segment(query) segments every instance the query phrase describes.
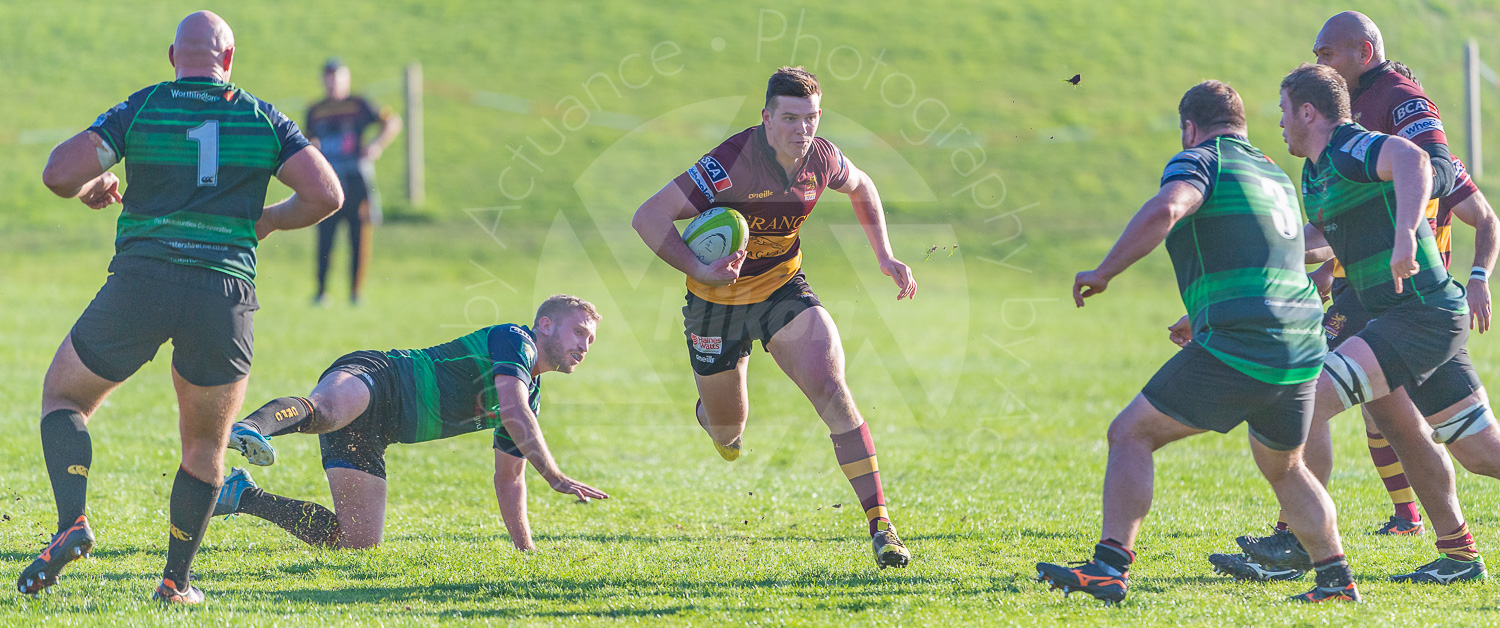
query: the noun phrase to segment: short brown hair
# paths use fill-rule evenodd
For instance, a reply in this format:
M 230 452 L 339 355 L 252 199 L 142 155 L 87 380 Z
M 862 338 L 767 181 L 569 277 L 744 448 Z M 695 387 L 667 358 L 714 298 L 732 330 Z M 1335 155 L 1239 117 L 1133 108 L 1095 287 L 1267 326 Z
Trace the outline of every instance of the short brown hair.
M 769 79 L 767 87 L 765 108 L 774 110 L 776 96 L 785 96 L 801 98 L 808 98 L 815 95 L 822 95 L 816 76 L 801 66 L 792 67 L 784 66 L 777 69 Z
M 1208 80 L 1192 87 L 1184 95 L 1179 104 L 1180 123 L 1185 127 L 1185 122 L 1192 121 L 1201 131 L 1222 127 L 1243 128 L 1246 124 L 1243 102 L 1235 90 L 1226 83 L 1215 80 Z
M 593 321 L 598 322 L 603 318 L 593 304 L 579 297 L 561 294 L 548 297 L 538 308 L 534 324 L 544 317 L 555 322 L 560 318 L 574 311 L 582 311 Z
M 1304 63 L 1284 78 L 1279 88 L 1286 92 L 1292 107 L 1299 108 L 1304 104 L 1312 104 L 1319 113 L 1329 120 L 1342 120 L 1351 118 L 1351 108 L 1348 88 L 1343 78 L 1332 67 Z

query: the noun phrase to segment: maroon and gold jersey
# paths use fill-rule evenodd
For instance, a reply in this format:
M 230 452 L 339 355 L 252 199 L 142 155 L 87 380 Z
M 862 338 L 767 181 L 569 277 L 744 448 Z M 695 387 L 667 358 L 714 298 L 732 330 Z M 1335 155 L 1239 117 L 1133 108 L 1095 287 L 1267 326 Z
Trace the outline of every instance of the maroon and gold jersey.
M 1368 130 L 1404 138 L 1419 146 L 1436 143 L 1448 144 L 1437 106 L 1427 97 L 1420 85 L 1395 70 L 1392 62 L 1388 61 L 1363 74 L 1351 95 L 1351 108 L 1354 121 Z M 1456 156 L 1452 158 L 1455 168 L 1455 185 L 1449 195 L 1429 202 L 1425 209 L 1425 214 L 1434 233 L 1445 268 L 1450 261 L 1452 244 L 1451 237 L 1452 207 L 1471 196 L 1477 189 Z M 1343 277 L 1342 268 L 1336 268 L 1335 274 Z
M 748 256 L 738 280 L 730 286 L 710 287 L 688 278 L 687 287 L 694 295 L 711 302 L 730 305 L 757 303 L 764 300 L 799 272 L 801 259 L 799 229 L 826 188 L 841 188 L 849 178 L 848 163 L 837 147 L 826 139 L 816 137 L 795 173 L 789 177 L 766 139 L 763 126 L 757 125 L 730 137 L 673 180 L 699 213 L 715 207 L 729 207 L 743 214 L 749 225 Z
M 359 159 L 364 146 L 363 133 L 369 126 L 378 122 L 390 112 L 380 112 L 367 100 L 359 96 L 352 96 L 340 100 L 324 99 L 314 104 L 309 108 L 305 127 L 309 138 L 318 140 L 320 150 L 337 172 L 357 172 Z
M 1447 143 L 1439 111 L 1416 82 L 1395 71 L 1391 62 L 1387 62 L 1363 74 L 1353 95 L 1351 106 L 1355 121 L 1369 130 L 1405 138 L 1420 146 L 1433 143 Z M 1455 183 L 1451 192 L 1443 198 L 1430 201 L 1426 208 L 1426 216 L 1433 231 L 1445 266 L 1450 262 L 1452 245 L 1451 230 L 1452 208 L 1472 196 L 1478 189 L 1457 157 L 1453 156 Z

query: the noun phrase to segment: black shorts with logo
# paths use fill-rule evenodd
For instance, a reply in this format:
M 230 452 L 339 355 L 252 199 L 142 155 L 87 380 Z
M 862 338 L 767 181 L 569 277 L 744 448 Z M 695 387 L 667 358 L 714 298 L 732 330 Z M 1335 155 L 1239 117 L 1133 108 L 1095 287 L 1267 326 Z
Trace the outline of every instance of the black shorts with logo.
M 384 455 L 389 444 L 400 442 L 400 426 L 404 418 L 403 394 L 407 394 L 396 366 L 382 351 L 357 351 L 338 358 L 320 377 L 320 381 L 335 372 L 349 373 L 364 382 L 370 393 L 370 401 L 364 413 L 343 428 L 319 436 L 324 469 L 345 468 L 361 471 L 383 479 L 387 477 Z M 508 438 L 501 438 L 497 432 L 493 447 L 516 458 L 524 458 L 524 453 Z
M 1372 318 L 1358 298 L 1356 293 L 1345 278 L 1335 278 L 1331 288 L 1331 303 L 1323 318 L 1323 326 L 1329 350 L 1337 349 L 1343 342 L 1361 332 Z
M 207 388 L 242 381 L 249 373 L 253 348 L 253 313 L 259 308 L 253 283 L 216 270 L 150 258 L 117 256 L 109 265 L 110 276 L 70 331 L 72 344 L 84 365 L 95 374 L 113 382 L 123 382 L 154 358 L 162 344 L 172 340 L 174 369 L 189 383 Z
M 338 430 L 320 435 L 321 452 L 324 468 L 348 468 L 371 474 L 382 479 L 386 477 L 384 454 L 388 445 L 395 441 L 397 420 L 402 409 L 399 370 L 384 353 L 376 351 L 357 351 L 338 358 L 320 377 L 320 381 L 335 372 L 343 372 L 355 376 L 365 383 L 370 392 L 370 401 L 365 411 L 351 423 Z
M 1242 423 L 1248 423 L 1250 434 L 1263 444 L 1275 450 L 1288 451 L 1302 445 L 1305 441 L 1313 414 L 1317 380 L 1296 384 L 1279 385 L 1262 382 L 1234 369 L 1195 342 L 1187 345 L 1161 367 L 1140 393 L 1156 409 L 1189 427 L 1226 433 Z
M 803 274 L 799 272 L 764 300 L 755 304 L 729 305 L 710 302 L 688 292 L 683 310 L 686 340 L 693 369 L 698 375 L 707 376 L 734 369 L 741 358 L 750 355 L 754 341 L 759 340 L 764 350 L 767 342 L 800 313 L 822 304 L 807 283 Z

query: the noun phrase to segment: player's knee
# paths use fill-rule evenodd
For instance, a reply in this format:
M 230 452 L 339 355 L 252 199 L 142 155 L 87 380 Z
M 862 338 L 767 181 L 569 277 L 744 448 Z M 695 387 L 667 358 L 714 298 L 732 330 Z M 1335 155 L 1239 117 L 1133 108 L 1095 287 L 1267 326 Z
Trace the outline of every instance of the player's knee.
M 1463 407 L 1450 418 L 1432 426 L 1432 437 L 1435 442 L 1447 445 L 1452 445 L 1464 439 L 1487 432 L 1495 423 L 1495 418 L 1487 403 L 1481 400 L 1466 400 L 1460 403 Z
M 1324 399 L 1337 399 L 1340 412 L 1356 405 L 1362 404 L 1371 399 L 1372 386 L 1369 374 L 1358 362 L 1337 352 L 1331 352 L 1326 355 L 1322 373 L 1319 383 L 1319 403 Z M 1326 389 L 1334 393 L 1330 396 L 1321 393 Z
M 1139 419 L 1127 412 L 1116 417 L 1111 423 L 1107 431 L 1107 441 L 1111 448 L 1127 445 L 1134 445 L 1149 441 L 1142 432 Z

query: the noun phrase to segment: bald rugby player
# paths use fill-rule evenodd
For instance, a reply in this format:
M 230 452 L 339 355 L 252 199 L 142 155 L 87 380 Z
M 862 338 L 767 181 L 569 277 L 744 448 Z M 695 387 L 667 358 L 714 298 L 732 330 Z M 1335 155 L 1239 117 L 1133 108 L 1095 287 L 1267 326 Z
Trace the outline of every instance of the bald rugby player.
M 1352 121 L 1347 88 L 1341 76 L 1329 66 L 1304 64 L 1283 79 L 1281 99 L 1283 134 L 1291 155 L 1307 158 L 1302 175 L 1308 259 L 1345 259 L 1349 284 L 1363 307 L 1373 315 L 1368 325 L 1328 354 L 1319 377 L 1314 423 L 1326 422 L 1349 408 L 1405 389 L 1424 416 L 1438 425 L 1483 401 L 1483 387 L 1464 349 L 1469 333 L 1470 314 L 1462 286 L 1447 273 L 1424 213 L 1432 183 L 1428 152 L 1402 137 L 1369 132 Z M 1484 566 L 1467 526 L 1461 523 L 1453 534 L 1439 536 L 1439 558 L 1410 573 L 1393 575 L 1392 581 L 1445 584 L 1484 577 Z M 1251 561 L 1272 569 L 1305 570 L 1314 566 L 1294 532 L 1236 540 Z M 1427 482 L 1433 477 L 1413 472 L 1413 478 Z M 1451 501 L 1451 470 L 1445 498 Z
M 1395 508 L 1391 517 L 1375 533 L 1414 535 L 1424 531 L 1414 500 L 1421 497 L 1437 536 L 1438 559 L 1397 579 L 1444 584 L 1484 576 L 1485 567 L 1475 548 L 1457 499 L 1452 465 L 1437 445 L 1443 444 L 1471 472 L 1500 478 L 1500 436 L 1483 387 L 1463 369 L 1446 369 L 1442 372 L 1463 377 L 1450 387 L 1424 386 L 1427 395 L 1415 397 L 1405 388 L 1363 404 L 1369 450 Z M 1491 308 L 1487 277 L 1495 262 L 1497 221 L 1491 208 L 1456 159 L 1450 155 L 1436 105 L 1429 100 L 1405 66 L 1385 58 L 1383 38 L 1373 21 L 1358 12 L 1343 12 L 1329 19 L 1313 46 L 1319 63 L 1335 70 L 1348 86 L 1352 118 L 1368 130 L 1402 138 L 1419 146 L 1427 154 L 1432 176 L 1431 198 L 1423 209 L 1444 269 L 1451 263 L 1451 221 L 1454 216 L 1475 227 L 1475 266 L 1465 287 L 1471 330 L 1488 331 Z M 1313 274 L 1318 283 L 1329 286 L 1331 304 L 1324 316 L 1324 331 L 1333 350 L 1362 331 L 1373 318 L 1335 260 Z M 1291 579 L 1302 576 L 1300 570 L 1267 568 L 1241 555 L 1214 555 L 1209 558 L 1221 572 L 1248 580 Z M 1332 469 L 1332 443 L 1327 423 L 1318 422 L 1312 426 L 1307 454 L 1308 466 L 1326 485 Z M 1466 392 L 1462 405 L 1452 406 L 1448 397 L 1433 398 L 1435 389 Z M 1285 525 L 1278 521 L 1276 535 L 1286 536 Z M 1242 542 L 1258 541 L 1249 535 Z M 1460 360 L 1469 361 L 1465 350 Z
M 188 582 L 189 569 L 207 528 L 223 478 L 222 453 L 245 393 L 251 360 L 257 242 L 274 231 L 311 226 L 335 211 L 344 199 L 333 169 L 286 116 L 229 81 L 235 53 L 233 32 L 219 16 L 205 11 L 184 18 L 167 53 L 176 79 L 144 88 L 102 114 L 91 127 L 54 148 L 43 174 L 44 184 L 61 198 L 77 198 L 95 210 L 122 201 L 110 276 L 61 344 L 45 376 L 40 430 L 44 456 L 58 511 L 58 533 L 18 578 L 18 591 L 32 595 L 54 584 L 68 562 L 87 555 L 96 541 L 84 509 L 93 445 L 86 424 L 110 393 L 153 357 L 164 342 L 173 342 L 172 374 L 178 402 L 182 460 L 171 491 L 167 559 L 162 581 L 151 597 L 169 603 L 200 604 L 204 594 Z M 268 182 L 273 175 L 295 192 L 280 203 L 263 208 Z M 118 177 L 107 170 L 123 159 L 129 188 L 121 196 Z
M 871 432 L 857 408 L 844 378 L 845 359 L 837 328 L 802 274 L 799 230 L 826 189 L 848 194 L 882 271 L 896 282 L 898 300 L 913 297 L 917 286 L 909 267 L 894 257 L 888 240 L 880 198 L 871 178 L 856 167 L 830 141 L 815 136 L 821 114 L 821 90 L 815 76 L 801 68 L 782 67 L 769 79 L 761 123 L 730 137 L 644 203 L 634 215 L 633 226 L 657 255 L 687 276 L 685 334 L 699 397 L 694 413 L 724 459 L 738 459 L 749 410 L 747 382 L 748 359 L 756 339 L 805 394 L 830 431 L 838 464 L 852 485 L 866 516 L 878 567 L 906 567 L 911 554 L 897 536 L 887 510 Z M 731 207 L 747 217 L 750 238 L 747 250 L 705 265 L 686 246 L 672 221 L 691 218 L 713 207 Z

